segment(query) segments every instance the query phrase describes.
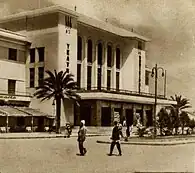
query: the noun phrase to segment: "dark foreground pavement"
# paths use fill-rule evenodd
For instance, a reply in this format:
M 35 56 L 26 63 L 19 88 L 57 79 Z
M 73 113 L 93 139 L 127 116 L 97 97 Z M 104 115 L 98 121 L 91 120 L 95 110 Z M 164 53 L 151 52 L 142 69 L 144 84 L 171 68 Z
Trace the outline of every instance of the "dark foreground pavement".
M 44 139 L 28 139 L 30 140 L 22 139 L 0 139 L 0 172 L 3 173 L 71 173 L 124 173 L 144 171 L 153 172 L 155 171 L 162 172 L 194 172 L 195 170 L 195 148 L 194 144 L 171 146 L 151 146 L 129 145 L 122 145 L 123 156 L 107 156 L 109 149 L 109 145 L 105 145 L 96 143 L 97 140 L 106 140 L 109 138 L 101 136 L 102 137 L 93 137 L 87 138 L 86 145 L 88 151 L 86 156 L 77 156 L 78 151 L 76 138 L 72 138 L 66 139 L 62 138 Z M 115 148 L 114 153 L 118 154 Z

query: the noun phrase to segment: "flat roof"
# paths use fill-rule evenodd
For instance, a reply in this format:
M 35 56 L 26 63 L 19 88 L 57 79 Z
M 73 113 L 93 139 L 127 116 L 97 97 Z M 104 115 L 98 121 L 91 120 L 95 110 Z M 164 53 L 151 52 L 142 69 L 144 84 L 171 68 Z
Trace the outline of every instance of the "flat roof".
M 33 10 L 29 11 L 22 12 L 6 16 L 2 18 L 0 18 L 0 23 L 3 23 L 20 19 L 23 19 L 27 17 L 33 17 L 47 14 L 51 13 L 58 12 L 70 15 L 73 17 L 77 18 L 78 22 L 85 25 L 94 27 L 98 29 L 106 31 L 122 37 L 131 38 L 136 38 L 145 41 L 150 41 L 150 39 L 146 37 L 140 35 L 136 33 L 130 31 L 113 25 L 107 22 L 95 19 L 79 13 L 77 12 L 61 6 L 55 5 L 53 6 L 47 7 Z
M 13 39 L 25 42 L 29 42 L 26 37 L 26 36 L 20 34 L 15 32 L 12 32 L 12 31 L 0 28 L 0 37 L 3 36 L 4 37 Z

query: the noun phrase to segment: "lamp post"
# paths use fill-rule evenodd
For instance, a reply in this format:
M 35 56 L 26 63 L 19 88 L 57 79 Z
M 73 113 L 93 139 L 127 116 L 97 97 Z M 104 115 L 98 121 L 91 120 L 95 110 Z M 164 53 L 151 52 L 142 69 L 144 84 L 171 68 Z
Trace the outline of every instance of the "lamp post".
M 165 73 L 164 75 L 165 71 L 162 67 L 158 67 L 156 63 L 155 67 L 152 68 L 152 72 L 151 76 L 154 77 L 155 74 L 155 96 L 154 111 L 154 138 L 156 138 L 157 134 L 156 119 L 156 114 L 157 100 L 157 91 L 158 87 L 157 89 L 158 75 L 158 70 L 162 70 L 162 77 L 164 77 Z

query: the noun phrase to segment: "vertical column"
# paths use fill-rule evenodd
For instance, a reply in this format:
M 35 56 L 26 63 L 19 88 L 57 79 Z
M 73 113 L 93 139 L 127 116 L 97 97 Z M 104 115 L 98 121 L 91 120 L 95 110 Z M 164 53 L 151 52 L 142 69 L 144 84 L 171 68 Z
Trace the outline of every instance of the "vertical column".
M 126 121 L 125 110 L 124 104 L 122 104 L 121 109 L 121 114 L 123 121 L 125 119 Z
M 147 119 L 146 114 L 146 109 L 144 105 L 142 110 L 143 112 L 143 126 L 146 126 Z
M 106 89 L 107 85 L 107 42 L 105 42 L 103 46 L 103 58 L 102 73 L 102 77 L 103 75 L 102 80 L 102 87 L 105 87 Z
M 92 69 L 93 73 L 92 78 L 92 87 L 97 88 L 97 63 L 98 52 L 97 48 L 98 50 L 98 46 L 96 43 L 95 45 L 93 41 L 93 60 Z
M 87 56 L 88 46 L 87 41 L 88 41 L 86 37 L 83 37 L 82 46 L 82 61 L 81 68 L 82 66 L 81 75 L 81 88 L 83 88 L 87 89 Z
M 101 126 L 101 101 L 97 101 L 96 104 L 96 122 L 97 126 Z
M 34 127 L 33 123 L 34 125 L 33 117 L 32 115 L 31 120 L 31 132 L 33 132 L 33 125 Z
M 8 133 L 9 120 L 8 114 L 6 117 L 6 133 Z
M 110 105 L 111 109 L 111 125 L 113 125 L 114 117 L 114 105 L 112 104 Z
M 29 70 L 30 56 L 30 47 L 28 44 L 26 51 L 26 56 L 27 60 L 26 61 L 26 71 L 25 75 L 26 81 L 26 86 L 29 87 L 30 87 L 30 74 Z
M 38 85 L 38 77 L 39 79 L 38 72 L 38 65 L 39 59 L 38 50 L 39 49 L 35 48 L 35 66 L 34 64 L 35 72 L 35 87 L 39 86 Z
M 136 122 L 137 119 L 136 114 L 136 108 L 134 104 L 133 106 L 133 119 L 134 123 Z M 133 124 L 135 125 L 137 124 L 135 124 Z
M 111 83 L 111 88 L 116 89 L 116 53 L 115 49 L 116 49 L 115 45 L 113 45 L 112 50 L 112 60 L 113 64 L 112 69 L 112 75 L 111 80 L 112 78 Z

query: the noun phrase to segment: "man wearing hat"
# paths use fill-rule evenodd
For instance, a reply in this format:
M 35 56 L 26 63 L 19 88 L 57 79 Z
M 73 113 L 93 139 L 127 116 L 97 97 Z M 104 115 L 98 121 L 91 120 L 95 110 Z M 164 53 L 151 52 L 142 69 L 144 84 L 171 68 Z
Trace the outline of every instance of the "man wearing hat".
M 112 142 L 110 148 L 110 153 L 107 155 L 111 156 L 115 145 L 116 145 L 119 153 L 119 157 L 120 156 L 122 155 L 121 151 L 120 142 L 121 129 L 120 129 L 118 121 L 114 121 L 114 127 L 112 133 L 112 138 L 111 136 Z
M 80 153 L 81 156 L 84 156 L 85 155 L 87 151 L 86 148 L 84 148 L 83 144 L 86 138 L 86 134 L 87 130 L 85 126 L 85 120 L 81 120 L 80 127 L 78 133 L 78 141 Z

